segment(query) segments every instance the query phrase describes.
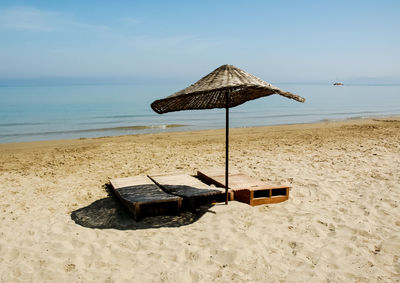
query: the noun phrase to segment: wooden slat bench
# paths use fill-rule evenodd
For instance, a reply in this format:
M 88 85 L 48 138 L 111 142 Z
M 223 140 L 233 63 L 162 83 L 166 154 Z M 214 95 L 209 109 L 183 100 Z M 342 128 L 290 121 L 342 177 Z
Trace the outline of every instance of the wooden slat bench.
M 175 173 L 173 174 L 151 175 L 149 176 L 155 183 L 161 187 L 166 191 L 172 194 L 183 198 L 183 207 L 193 209 L 201 205 L 209 204 L 217 202 L 224 202 L 224 189 L 208 186 L 210 185 L 205 184 L 198 179 L 188 174 Z
M 112 188 L 112 189 L 121 202 L 126 206 L 135 220 L 139 220 L 145 216 L 153 216 L 167 214 L 179 214 L 181 209 L 182 201 L 181 197 L 169 194 L 166 193 L 155 184 L 146 176 L 136 176 L 132 177 L 129 177 L 109 180 Z
M 233 169 L 229 174 L 229 189 L 233 191 L 233 198 L 238 201 L 246 203 L 253 206 L 257 205 L 283 202 L 289 198 L 289 186 L 270 186 L 259 180 L 252 178 L 247 175 Z M 225 173 L 223 169 L 211 169 L 207 170 L 203 170 L 196 172 L 199 179 L 209 184 L 213 184 L 222 188 L 225 188 Z

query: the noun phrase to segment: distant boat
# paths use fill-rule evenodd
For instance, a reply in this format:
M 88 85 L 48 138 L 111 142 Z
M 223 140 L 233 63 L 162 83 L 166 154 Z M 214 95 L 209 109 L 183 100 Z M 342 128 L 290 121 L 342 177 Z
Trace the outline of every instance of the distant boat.
M 340 86 L 344 85 L 344 84 L 340 82 L 336 82 L 332 84 L 335 86 Z

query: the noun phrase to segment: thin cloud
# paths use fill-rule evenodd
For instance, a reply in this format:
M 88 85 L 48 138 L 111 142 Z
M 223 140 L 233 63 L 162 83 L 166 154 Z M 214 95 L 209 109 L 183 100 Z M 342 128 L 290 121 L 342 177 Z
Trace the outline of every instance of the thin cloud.
M 0 11 L 0 28 L 3 29 L 19 31 L 46 32 L 80 29 L 80 30 L 101 31 L 107 31 L 111 29 L 108 26 L 102 25 L 96 25 L 84 23 L 71 19 L 66 15 L 58 12 L 48 11 L 43 11 L 33 7 L 22 6 L 18 7 L 13 7 Z
M 44 12 L 32 7 L 13 7 L 0 12 L 0 27 L 4 29 L 8 29 L 24 31 L 50 31 L 54 30 L 54 25 L 49 24 L 57 18 L 57 13 L 51 12 Z

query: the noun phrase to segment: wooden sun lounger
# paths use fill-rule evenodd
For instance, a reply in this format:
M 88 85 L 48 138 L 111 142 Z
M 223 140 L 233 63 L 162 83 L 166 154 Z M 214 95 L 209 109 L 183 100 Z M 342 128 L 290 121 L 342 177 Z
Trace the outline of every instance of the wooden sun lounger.
M 134 219 L 137 220 L 145 216 L 153 216 L 165 214 L 179 214 L 182 203 L 182 198 L 178 196 L 168 194 L 163 191 L 146 176 L 135 176 L 124 178 L 114 179 L 110 180 L 111 187 L 116 195 L 120 200 L 129 210 Z
M 264 204 L 278 203 L 287 200 L 289 197 L 289 186 L 271 186 L 259 180 L 252 178 L 245 174 L 233 170 L 229 174 L 229 189 L 233 191 L 233 198 L 238 201 L 246 203 L 253 206 Z M 203 170 L 196 172 L 199 179 L 206 183 L 215 185 L 224 188 L 225 186 L 225 171 L 222 169 L 212 169 L 208 170 Z
M 178 174 L 152 175 L 149 176 L 152 180 L 166 191 L 172 194 L 183 198 L 183 206 L 186 208 L 193 209 L 201 205 L 224 201 L 224 189 L 208 186 L 210 185 L 205 184 L 198 179 L 190 175 L 177 173 Z

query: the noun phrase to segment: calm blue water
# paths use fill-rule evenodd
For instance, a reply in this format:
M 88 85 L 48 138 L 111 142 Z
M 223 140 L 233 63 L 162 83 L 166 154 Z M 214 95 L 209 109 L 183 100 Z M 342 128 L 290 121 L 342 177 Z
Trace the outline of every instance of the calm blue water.
M 158 115 L 150 109 L 150 104 L 153 100 L 165 97 L 185 87 L 178 85 L 90 85 L 68 86 L 0 86 L 0 143 L 60 139 L 111 136 L 146 133 L 223 128 L 225 124 L 225 109 L 186 111 Z M 362 117 L 400 115 L 400 85 L 373 86 L 345 85 L 346 86 L 291 84 L 276 84 L 281 88 L 307 98 L 304 104 L 276 95 L 251 101 L 231 109 L 230 122 L 231 127 L 244 127 L 283 124 L 316 122 L 326 120 L 336 120 Z M 174 124 L 185 125 L 181 127 L 167 127 Z

